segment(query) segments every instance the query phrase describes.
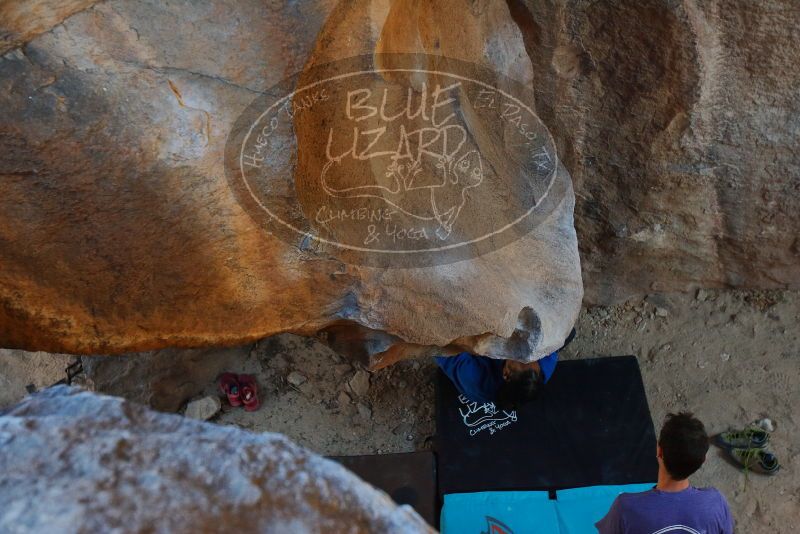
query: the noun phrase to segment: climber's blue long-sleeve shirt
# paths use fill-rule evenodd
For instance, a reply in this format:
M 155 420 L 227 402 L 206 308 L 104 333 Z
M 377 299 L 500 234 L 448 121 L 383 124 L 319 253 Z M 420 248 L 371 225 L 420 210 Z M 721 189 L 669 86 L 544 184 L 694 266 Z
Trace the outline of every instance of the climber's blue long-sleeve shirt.
M 503 372 L 504 360 L 489 358 L 464 352 L 455 356 L 449 357 L 437 357 L 436 362 L 443 372 L 448 376 L 460 393 L 472 401 L 482 403 L 494 402 L 498 391 L 503 383 Z M 539 360 L 544 380 L 546 383 L 552 375 L 558 359 L 558 354 L 555 352 Z

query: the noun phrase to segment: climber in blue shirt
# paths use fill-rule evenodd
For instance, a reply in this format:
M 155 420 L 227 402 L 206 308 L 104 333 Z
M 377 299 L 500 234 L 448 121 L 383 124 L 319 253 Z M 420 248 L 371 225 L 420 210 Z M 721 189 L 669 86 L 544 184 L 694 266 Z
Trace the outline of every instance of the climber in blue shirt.
M 518 405 L 535 398 L 554 371 L 559 354 L 555 352 L 537 361 L 526 363 L 510 360 L 495 359 L 463 352 L 454 357 L 436 357 L 437 364 L 450 379 L 461 394 L 473 402 L 486 403 L 492 402 L 502 409 L 513 409 Z
M 450 379 L 460 393 L 472 401 L 482 403 L 492 402 L 502 409 L 512 409 L 525 402 L 535 399 L 554 372 L 558 359 L 558 351 L 533 362 L 521 362 L 514 360 L 495 359 L 463 352 L 455 356 L 447 357 L 436 357 L 437 364 Z M 575 331 L 573 328 L 562 349 L 574 338 Z

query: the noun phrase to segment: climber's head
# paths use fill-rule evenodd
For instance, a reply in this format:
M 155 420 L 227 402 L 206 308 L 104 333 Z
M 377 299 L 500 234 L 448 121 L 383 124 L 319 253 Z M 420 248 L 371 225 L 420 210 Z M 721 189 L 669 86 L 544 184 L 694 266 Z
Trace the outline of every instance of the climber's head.
M 514 360 L 505 360 L 503 371 L 504 381 L 497 394 L 496 405 L 502 409 L 507 410 L 514 409 L 520 405 L 535 399 L 541 391 L 544 385 L 544 377 L 539 362 L 521 362 Z
M 703 423 L 688 412 L 682 412 L 677 414 L 668 414 L 659 436 L 657 450 L 657 456 L 660 466 L 664 468 L 673 480 L 685 480 L 702 466 L 706 459 L 706 455 L 709 448 L 709 439 L 705 429 Z

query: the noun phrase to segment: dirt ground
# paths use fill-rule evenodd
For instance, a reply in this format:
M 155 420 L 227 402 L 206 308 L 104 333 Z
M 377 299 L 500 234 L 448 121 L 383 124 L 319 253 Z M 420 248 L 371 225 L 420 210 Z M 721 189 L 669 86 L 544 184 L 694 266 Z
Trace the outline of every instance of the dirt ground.
M 639 359 L 653 419 L 658 428 L 666 413 L 690 409 L 703 420 L 711 434 L 767 416 L 776 423 L 771 445 L 784 467 L 776 477 L 745 476 L 712 447 L 707 463 L 692 480 L 697 485 L 714 485 L 727 496 L 737 522 L 737 532 L 757 533 L 796 532 L 800 519 L 800 328 L 800 294 L 791 292 L 702 291 L 697 294 L 659 294 L 613 306 L 585 309 L 578 320 L 576 340 L 560 355 L 566 359 L 633 354 Z M 237 425 L 250 430 L 282 432 L 299 443 L 322 454 L 359 454 L 413 451 L 429 447 L 434 430 L 433 364 L 429 361 L 410 361 L 373 373 L 348 362 L 314 340 L 284 334 L 254 344 L 247 358 L 233 371 L 255 373 L 261 387 L 262 409 L 252 413 L 226 407 L 214 420 L 221 424 Z M 3 376 L 4 397 L 0 397 L 0 406 L 24 394 L 24 384 L 60 378 L 61 363 L 47 362 L 48 355 L 2 351 L 0 355 L 0 374 L 5 374 L 4 361 L 29 355 L 28 376 L 17 368 L 13 376 Z M 216 386 L 209 383 L 206 393 L 216 394 Z
M 612 307 L 588 310 L 582 314 L 577 327 L 580 335 L 564 354 L 567 359 L 603 355 L 636 354 L 639 360 L 653 420 L 658 428 L 668 412 L 692 410 L 705 424 L 710 434 L 766 417 L 772 418 L 776 427 L 772 437 L 772 448 L 783 465 L 781 472 L 776 477 L 744 476 L 741 471 L 729 464 L 719 450 L 712 448 L 706 463 L 691 481 L 697 486 L 714 485 L 727 496 L 737 523 L 737 532 L 750 533 L 797 532 L 800 521 L 800 315 L 800 294 L 784 292 L 702 292 L 699 296 L 681 295 L 658 295 Z
M 23 398 L 27 393 L 26 386 L 32 386 L 36 389 L 44 388 L 65 377 L 65 368 L 76 360 L 75 356 L 42 352 L 28 352 L 20 350 L 6 349 L 0 349 L 0 409 L 14 404 Z

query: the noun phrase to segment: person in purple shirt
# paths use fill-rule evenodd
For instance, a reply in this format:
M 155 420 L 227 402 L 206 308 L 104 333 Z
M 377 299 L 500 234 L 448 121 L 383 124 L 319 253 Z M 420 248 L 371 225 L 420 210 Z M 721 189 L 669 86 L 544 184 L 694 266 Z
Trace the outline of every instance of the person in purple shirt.
M 691 413 L 668 414 L 659 436 L 657 450 L 659 469 L 657 485 L 651 490 L 640 493 L 623 493 L 616 497 L 607 515 L 595 524 L 600 534 L 732 534 L 734 530 L 733 520 L 725 497 L 715 488 L 695 488 L 687 479 L 704 464 L 709 446 L 709 438 L 702 423 Z

